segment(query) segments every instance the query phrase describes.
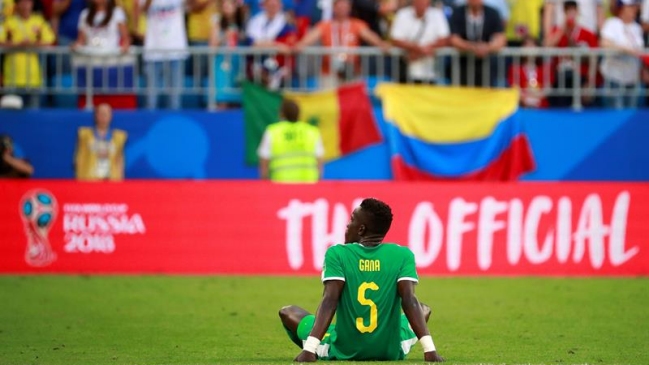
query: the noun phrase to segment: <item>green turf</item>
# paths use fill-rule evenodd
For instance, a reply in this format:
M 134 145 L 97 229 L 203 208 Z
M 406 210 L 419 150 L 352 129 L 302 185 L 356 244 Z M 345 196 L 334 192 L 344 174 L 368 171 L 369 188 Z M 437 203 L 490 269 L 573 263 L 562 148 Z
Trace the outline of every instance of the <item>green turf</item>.
M 93 364 L 289 364 L 299 350 L 288 339 L 278 322 L 277 311 L 282 305 L 295 303 L 314 311 L 322 291 L 318 278 L 164 277 L 67 277 L 63 276 L 7 277 L 0 277 L 0 364 Z M 424 278 L 417 289 L 418 297 L 434 309 L 430 325 L 439 352 L 454 364 L 649 364 L 649 279 Z M 421 349 L 418 344 L 408 358 L 408 363 L 421 363 Z

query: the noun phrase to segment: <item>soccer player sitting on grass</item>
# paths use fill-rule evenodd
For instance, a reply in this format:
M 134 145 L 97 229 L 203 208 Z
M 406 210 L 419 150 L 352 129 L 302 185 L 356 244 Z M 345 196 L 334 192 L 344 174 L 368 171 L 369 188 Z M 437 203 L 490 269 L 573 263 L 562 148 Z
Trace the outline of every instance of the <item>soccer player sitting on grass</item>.
M 345 245 L 334 245 L 327 250 L 322 274 L 324 294 L 315 316 L 298 306 L 288 306 L 281 309 L 279 313 L 282 322 L 290 337 L 303 350 L 294 360 L 298 362 L 313 362 L 318 358 L 326 360 L 403 360 L 418 339 L 422 342 L 425 361 L 437 362 L 444 361 L 437 353 L 426 323 L 431 311 L 428 307 L 419 303 L 414 292 L 414 287 L 418 280 L 413 253 L 406 247 L 382 242 L 390 227 L 393 217 L 390 206 L 381 201 L 370 198 L 363 201 L 353 212 L 345 234 Z M 336 325 L 330 323 L 337 312 Z

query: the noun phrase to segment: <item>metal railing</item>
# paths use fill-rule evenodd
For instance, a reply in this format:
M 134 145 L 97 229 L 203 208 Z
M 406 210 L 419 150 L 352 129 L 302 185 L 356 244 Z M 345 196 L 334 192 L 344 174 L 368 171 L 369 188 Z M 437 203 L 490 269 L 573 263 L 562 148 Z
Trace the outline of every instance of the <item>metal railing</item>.
M 245 47 L 229 48 L 192 47 L 188 49 L 189 57 L 183 66 L 181 81 L 158 84 L 159 77 L 149 74 L 141 47 L 133 47 L 128 54 L 75 52 L 66 47 L 50 47 L 37 49 L 14 49 L 0 48 L 0 55 L 10 72 L 4 75 L 0 94 L 18 94 L 30 99 L 29 107 L 57 106 L 57 102 L 51 99 L 63 96 L 86 98 L 86 109 L 92 108 L 93 97 L 97 95 L 130 95 L 139 99 L 138 106 L 146 108 L 145 98 L 163 96 L 169 98 L 178 97 L 192 101 L 194 106 L 214 109 L 223 103 L 241 103 L 241 85 L 243 80 L 265 83 L 270 87 L 294 91 L 308 91 L 331 87 L 343 82 L 358 79 L 366 80 L 370 88 L 380 81 L 432 83 L 442 86 L 455 86 L 508 87 L 520 85 L 521 73 L 509 71 L 520 68 L 532 57 L 535 61 L 538 76 L 533 85 L 534 91 L 539 98 L 561 101 L 550 105 L 564 104 L 577 110 L 587 106 L 611 105 L 618 108 L 642 106 L 649 95 L 646 84 L 649 80 L 641 77 L 641 61 L 637 60 L 638 76 L 635 83 L 622 87 L 603 78 L 599 70 L 603 59 L 609 57 L 616 60 L 635 61 L 614 51 L 602 49 L 564 48 L 506 48 L 497 54 L 480 59 L 462 54 L 451 48 L 438 49 L 434 56 L 434 79 L 414 80 L 409 74 L 401 52 L 397 48 L 385 53 L 373 47 L 348 48 L 332 48 L 314 47 L 305 49 L 299 54 L 278 54 L 275 50 Z M 171 63 L 161 63 L 162 77 L 168 79 L 173 72 Z M 624 104 L 610 104 L 603 101 L 623 97 L 633 101 Z M 31 62 L 30 57 L 38 60 Z

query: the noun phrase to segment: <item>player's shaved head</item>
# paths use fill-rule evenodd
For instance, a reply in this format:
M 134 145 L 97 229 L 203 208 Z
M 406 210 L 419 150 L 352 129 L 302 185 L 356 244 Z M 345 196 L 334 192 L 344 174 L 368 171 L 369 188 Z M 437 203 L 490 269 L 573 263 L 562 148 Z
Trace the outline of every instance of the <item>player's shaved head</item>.
M 387 204 L 377 199 L 371 198 L 367 198 L 362 201 L 360 205 L 353 211 L 345 233 L 345 243 L 380 244 L 389 230 L 392 222 L 393 216 L 391 209 Z
M 380 200 L 373 198 L 368 198 L 363 200 L 360 206 L 362 214 L 366 217 L 364 224 L 365 224 L 369 233 L 383 235 L 387 234 L 390 228 L 393 219 L 393 215 L 390 206 Z

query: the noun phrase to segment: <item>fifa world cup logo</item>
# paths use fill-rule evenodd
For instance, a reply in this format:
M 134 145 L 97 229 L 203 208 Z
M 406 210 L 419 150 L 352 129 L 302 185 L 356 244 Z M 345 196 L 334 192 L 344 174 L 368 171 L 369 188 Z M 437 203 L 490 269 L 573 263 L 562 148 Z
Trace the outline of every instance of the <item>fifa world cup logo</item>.
M 28 264 L 32 266 L 39 267 L 45 266 L 50 264 L 56 259 L 56 255 L 49 242 L 48 234 L 56 218 L 58 210 L 57 202 L 52 194 L 44 190 L 36 189 L 26 193 L 21 200 L 20 207 L 20 214 L 22 219 L 27 240 L 25 259 Z

